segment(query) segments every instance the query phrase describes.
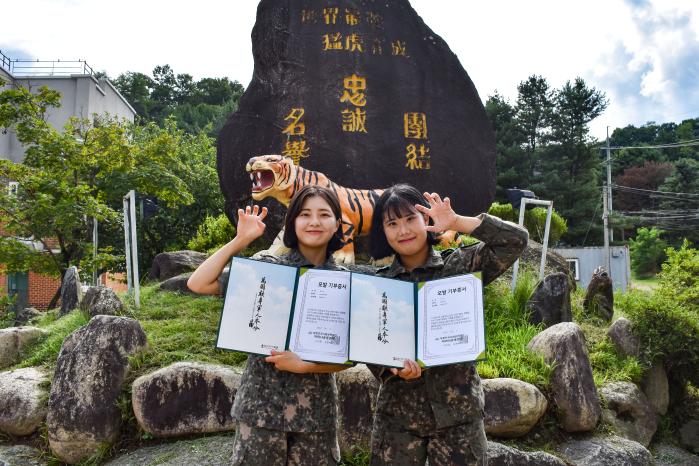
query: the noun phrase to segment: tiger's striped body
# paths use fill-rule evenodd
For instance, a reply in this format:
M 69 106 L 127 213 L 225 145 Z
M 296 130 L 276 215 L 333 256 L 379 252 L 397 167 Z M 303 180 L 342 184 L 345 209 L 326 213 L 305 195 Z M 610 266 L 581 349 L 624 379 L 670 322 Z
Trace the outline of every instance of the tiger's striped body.
M 294 193 L 306 185 L 318 185 L 326 187 L 334 191 L 338 196 L 342 212 L 342 226 L 344 247 L 335 253 L 335 258 L 338 263 L 354 263 L 354 238 L 369 234 L 375 204 L 383 190 L 379 189 L 356 189 L 343 187 L 329 179 L 325 174 L 294 165 L 291 158 L 277 155 L 264 155 L 251 158 L 246 165 L 246 171 L 250 173 L 253 184 L 252 198 L 257 201 L 271 197 L 288 207 Z M 283 250 L 282 238 L 283 230 L 279 234 L 270 248 L 269 252 L 277 254 Z

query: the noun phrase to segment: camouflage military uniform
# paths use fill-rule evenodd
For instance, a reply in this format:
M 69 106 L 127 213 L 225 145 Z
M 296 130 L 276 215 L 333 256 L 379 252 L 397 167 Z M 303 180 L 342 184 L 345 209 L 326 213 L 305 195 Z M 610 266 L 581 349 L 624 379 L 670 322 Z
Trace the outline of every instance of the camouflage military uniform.
M 237 421 L 233 458 L 233 465 L 336 465 L 340 457 L 336 433 L 337 417 L 337 391 L 334 374 L 299 374 L 277 370 L 273 364 L 265 362 L 265 356 L 250 354 L 232 408 L 232 417 Z M 280 257 L 264 254 L 256 258 L 264 261 L 300 267 L 314 267 L 296 249 Z M 321 268 L 339 270 L 344 269 L 334 264 L 331 256 Z M 226 273 L 219 279 L 223 290 L 227 279 Z
M 486 439 L 483 424 L 484 398 L 480 380 L 474 364 L 462 363 L 425 369 L 420 378 L 407 381 L 392 375 L 388 369 L 380 366 L 368 366 L 381 383 L 372 437 L 372 465 L 424 465 L 427 457 L 431 466 L 454 465 L 482 465 L 486 463 Z M 433 250 L 426 263 L 409 273 L 396 258 L 391 266 L 378 269 L 376 275 L 410 281 L 421 281 L 480 271 L 486 285 L 506 270 L 520 255 L 527 243 L 527 230 L 483 213 L 482 222 L 470 235 L 483 242 L 474 245 L 438 252 Z

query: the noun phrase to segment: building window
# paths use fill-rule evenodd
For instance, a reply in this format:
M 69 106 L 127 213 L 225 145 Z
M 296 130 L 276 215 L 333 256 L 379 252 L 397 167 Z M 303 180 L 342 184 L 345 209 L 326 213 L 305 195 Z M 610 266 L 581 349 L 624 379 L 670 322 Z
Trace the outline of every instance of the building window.
M 571 258 L 573 259 L 565 259 L 568 264 L 570 269 L 573 274 L 576 281 L 580 281 L 579 264 L 579 259 L 575 258 Z

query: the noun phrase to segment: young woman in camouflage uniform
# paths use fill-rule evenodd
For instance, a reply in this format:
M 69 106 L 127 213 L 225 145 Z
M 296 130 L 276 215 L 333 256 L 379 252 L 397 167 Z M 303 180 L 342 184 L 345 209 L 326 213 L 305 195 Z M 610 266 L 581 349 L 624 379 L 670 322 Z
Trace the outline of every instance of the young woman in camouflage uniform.
M 486 465 L 486 440 L 483 422 L 484 398 L 479 376 L 473 363 L 455 364 L 430 368 L 423 371 L 411 361 L 401 371 L 391 370 L 378 366 L 369 366 L 381 383 L 372 436 L 372 450 L 371 465 L 424 465 L 427 458 L 431 466 L 456 465 Z M 460 216 L 453 211 L 448 198 L 442 200 L 437 193 L 421 194 L 410 185 L 396 185 L 385 191 L 377 202 L 372 220 L 371 239 L 372 257 L 380 258 L 396 254 L 392 265 L 377 270 L 377 275 L 415 282 L 480 271 L 484 286 L 505 271 L 519 256 L 527 244 L 528 235 L 525 229 L 486 214 L 475 217 Z M 436 243 L 434 233 L 446 230 L 455 230 L 481 240 L 478 244 L 437 252 L 431 246 Z
M 346 366 L 310 363 L 301 360 L 295 353 L 288 351 L 273 351 L 271 356 L 250 355 L 231 411 L 236 423 L 233 459 L 233 465 L 283 466 L 288 465 L 335 465 L 340 458 L 336 432 L 337 410 L 337 391 L 333 372 L 344 370 Z M 285 220 L 284 244 L 292 250 L 283 256 L 260 255 L 259 260 L 287 265 L 339 269 L 333 262 L 331 253 L 342 246 L 340 224 L 341 212 L 337 196 L 330 190 L 316 186 L 307 186 L 297 192 L 291 201 Z M 227 277 L 221 273 L 231 258 L 264 233 L 267 209 L 256 206 L 238 210 L 237 236 L 206 260 L 190 277 L 188 285 L 193 291 L 202 294 L 219 294 L 227 282 Z

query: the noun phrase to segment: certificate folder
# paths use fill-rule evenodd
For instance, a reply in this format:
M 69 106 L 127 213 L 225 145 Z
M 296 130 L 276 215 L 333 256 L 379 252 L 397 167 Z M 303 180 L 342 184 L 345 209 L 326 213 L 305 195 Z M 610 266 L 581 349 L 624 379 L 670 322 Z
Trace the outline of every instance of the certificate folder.
M 472 275 L 462 275 L 416 283 L 393 279 L 352 273 L 349 360 L 403 368 L 403 359 L 416 360 L 423 368 L 482 359 L 486 350 L 481 280 Z
M 231 261 L 230 270 L 216 344 L 217 348 L 267 355 L 273 350 L 291 350 L 307 361 L 341 364 L 356 361 L 403 368 L 403 359 L 416 360 L 424 367 L 470 361 L 481 359 L 485 349 L 484 325 L 481 281 L 473 275 L 462 275 L 417 283 L 356 273 L 309 268 L 300 268 L 235 257 Z
M 295 352 L 304 360 L 318 362 L 343 364 L 348 362 L 349 300 L 350 274 L 346 272 L 307 268 L 300 268 L 235 257 L 231 260 L 229 276 L 219 328 L 216 347 L 220 348 L 269 356 L 272 350 L 281 351 L 287 349 Z

